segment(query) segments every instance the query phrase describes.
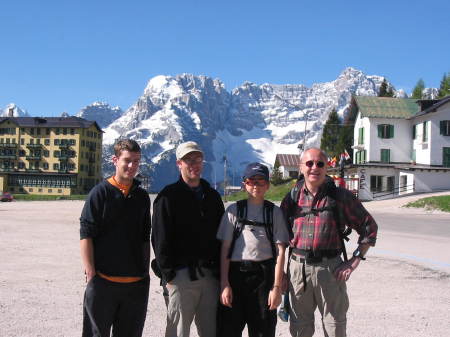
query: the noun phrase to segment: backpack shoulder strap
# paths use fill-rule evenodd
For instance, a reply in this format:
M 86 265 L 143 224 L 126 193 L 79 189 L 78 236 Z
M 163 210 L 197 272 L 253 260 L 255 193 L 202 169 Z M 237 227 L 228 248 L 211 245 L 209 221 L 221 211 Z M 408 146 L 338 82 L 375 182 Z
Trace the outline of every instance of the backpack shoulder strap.
M 272 254 L 275 259 L 277 255 L 276 248 L 274 240 L 273 223 L 274 204 L 268 200 L 264 200 L 263 213 L 263 221 L 265 225 L 266 235 L 271 245 Z
M 230 246 L 228 253 L 228 259 L 232 259 L 231 258 L 235 245 L 235 243 L 237 239 L 241 234 L 244 228 L 245 224 L 245 220 L 247 216 L 247 199 L 243 199 L 236 202 L 236 219 L 234 224 L 232 240 Z
M 336 201 L 337 199 L 337 187 L 333 187 L 335 188 L 331 188 L 328 194 L 330 205 L 337 228 L 341 244 L 342 253 L 344 258 L 344 262 L 348 260 L 347 254 L 345 246 L 345 241 L 349 241 L 349 236 L 353 230 L 351 228 L 346 226 L 342 223 L 341 210 L 338 206 Z

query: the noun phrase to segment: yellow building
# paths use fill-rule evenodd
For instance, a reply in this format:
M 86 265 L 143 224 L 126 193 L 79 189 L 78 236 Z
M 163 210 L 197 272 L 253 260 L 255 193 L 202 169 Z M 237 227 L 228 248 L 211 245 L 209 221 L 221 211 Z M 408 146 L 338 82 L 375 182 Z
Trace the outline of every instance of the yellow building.
M 8 191 L 14 193 L 57 195 L 85 194 L 96 184 L 101 180 L 102 136 L 103 132 L 96 122 L 70 116 L 71 117 L 0 117 L 0 191 Z

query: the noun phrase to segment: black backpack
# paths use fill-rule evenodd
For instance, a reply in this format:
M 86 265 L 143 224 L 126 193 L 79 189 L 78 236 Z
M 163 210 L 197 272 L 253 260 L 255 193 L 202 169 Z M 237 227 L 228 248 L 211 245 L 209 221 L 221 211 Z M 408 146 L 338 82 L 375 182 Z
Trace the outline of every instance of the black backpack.
M 309 211 L 305 212 L 298 207 L 298 202 L 300 191 L 300 189 L 303 185 L 303 176 L 301 175 L 298 180 L 295 186 L 291 189 L 290 193 L 290 197 L 292 201 L 295 206 L 296 211 L 290 214 L 289 218 L 289 222 L 292 226 L 294 221 L 296 217 L 302 217 L 306 216 L 310 214 L 318 215 L 318 213 L 325 211 L 331 211 L 338 227 L 338 231 L 341 242 L 342 252 L 345 261 L 348 260 L 346 251 L 345 246 L 345 241 L 350 241 L 348 236 L 352 233 L 352 229 L 343 225 L 340 219 L 340 211 L 336 203 L 336 195 L 337 189 L 334 182 L 331 178 L 327 177 L 328 181 L 327 182 L 326 194 L 329 198 L 329 205 L 325 207 L 317 208 L 311 208 Z
M 237 201 L 237 209 L 236 220 L 234 226 L 233 235 L 228 254 L 228 258 L 230 259 L 237 239 L 241 234 L 245 226 L 246 225 L 250 225 L 257 226 L 265 228 L 266 235 L 271 245 L 272 254 L 275 259 L 277 255 L 274 241 L 273 232 L 273 215 L 274 205 L 271 201 L 264 200 L 263 211 L 263 222 L 251 221 L 247 219 L 247 199 L 244 199 Z

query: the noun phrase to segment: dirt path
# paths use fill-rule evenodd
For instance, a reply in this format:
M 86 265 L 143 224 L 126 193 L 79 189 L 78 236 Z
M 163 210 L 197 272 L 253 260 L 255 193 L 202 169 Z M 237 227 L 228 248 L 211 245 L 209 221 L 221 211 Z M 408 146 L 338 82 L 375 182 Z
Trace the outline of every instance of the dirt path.
M 0 203 L 0 336 L 26 337 L 31 336 L 81 336 L 82 299 L 85 285 L 79 255 L 78 219 L 83 203 L 79 201 L 56 201 L 52 202 L 26 202 Z M 353 275 L 348 285 L 351 306 L 348 317 L 348 335 L 354 337 L 443 337 L 449 336 L 450 322 L 447 315 L 450 311 L 450 275 L 445 273 L 381 256 L 371 256 Z M 164 336 L 165 310 L 158 280 L 152 275 L 147 321 L 144 336 Z M 279 322 L 276 336 L 288 336 L 288 323 Z M 318 318 L 315 335 L 323 336 Z M 196 336 L 194 327 L 192 336 Z

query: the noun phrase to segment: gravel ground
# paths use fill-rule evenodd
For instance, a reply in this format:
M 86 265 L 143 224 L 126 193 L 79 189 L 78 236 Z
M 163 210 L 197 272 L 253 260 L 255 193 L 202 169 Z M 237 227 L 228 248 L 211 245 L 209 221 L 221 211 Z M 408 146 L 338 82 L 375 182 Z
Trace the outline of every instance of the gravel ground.
M 82 301 L 85 284 L 79 253 L 78 219 L 83 203 L 79 201 L 49 201 L 45 202 L 24 202 L 0 203 L 0 336 L 26 337 L 31 336 L 80 336 L 82 312 Z M 421 336 L 440 337 L 449 336 L 450 322 L 448 315 L 450 311 L 450 274 L 406 262 L 371 254 L 370 259 L 361 264 L 348 283 L 350 306 L 348 317 L 348 335 L 366 337 L 417 337 Z M 149 304 L 144 336 L 164 337 L 165 308 L 157 278 L 152 274 Z M 368 202 L 367 207 L 388 207 L 391 212 L 406 212 L 398 207 L 407 200 Z M 279 322 L 276 336 L 288 336 L 288 323 Z M 316 336 L 323 336 L 319 317 L 316 321 Z M 194 327 L 191 336 L 197 336 Z

